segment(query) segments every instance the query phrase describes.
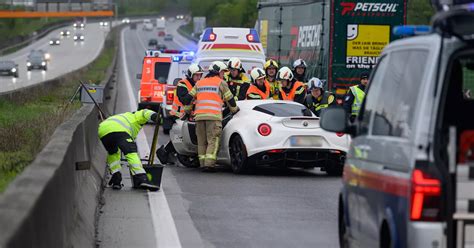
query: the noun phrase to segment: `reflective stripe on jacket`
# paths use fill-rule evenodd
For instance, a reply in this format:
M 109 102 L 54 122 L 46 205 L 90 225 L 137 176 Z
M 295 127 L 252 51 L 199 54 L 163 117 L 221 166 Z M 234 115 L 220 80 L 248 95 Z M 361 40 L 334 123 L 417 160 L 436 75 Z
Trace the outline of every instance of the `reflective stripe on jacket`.
M 280 85 L 279 89 L 280 93 L 282 99 L 280 100 L 285 100 L 294 101 L 296 93 L 296 91 L 299 87 L 304 86 L 304 84 L 298 81 L 297 81 L 293 84 L 292 88 L 288 94 L 285 93 Z
M 262 92 L 256 85 L 252 84 L 248 90 L 246 95 L 247 97 L 247 99 L 269 99 L 270 97 L 270 85 L 266 80 L 264 83 L 265 88 L 265 92 Z
M 267 82 L 270 86 L 270 94 L 274 100 L 278 100 L 279 99 L 278 94 L 278 89 L 279 89 L 281 84 L 280 82 L 276 80 L 272 82 L 267 79 L 269 78 L 265 78 L 265 82 Z
M 196 94 L 195 110 L 194 112 L 196 117 L 203 115 L 222 116 L 222 112 L 223 102 L 220 92 L 220 87 L 222 80 L 218 77 L 212 77 L 208 78 L 205 78 L 197 82 L 195 86 Z
M 357 115 L 359 114 L 362 104 L 362 103 L 365 97 L 365 91 L 361 90 L 357 85 L 355 86 L 350 87 L 350 89 L 354 97 L 354 100 L 351 109 L 351 115 L 359 116 Z
M 224 79 L 227 83 L 231 92 L 234 96 L 235 100 L 239 100 L 240 92 L 240 90 L 243 84 L 250 84 L 250 80 L 244 73 L 240 73 L 239 76 L 240 79 L 233 79 L 230 75 L 230 73 L 224 75 Z
M 180 118 L 184 115 L 185 111 L 185 110 L 182 103 L 180 101 L 178 96 L 177 95 L 177 89 L 176 91 L 175 89 L 173 102 L 172 109 L 170 112 L 171 115 L 176 116 Z M 191 84 L 188 79 L 183 79 L 178 83 L 177 87 L 186 87 L 188 92 L 192 90 L 193 86 Z
M 143 125 L 147 123 L 151 118 L 151 117 L 155 112 L 147 109 L 143 109 L 135 112 L 128 112 L 112 116 L 108 118 L 104 121 L 100 123 L 98 131 L 99 139 L 110 133 L 117 132 L 125 132 L 129 134 L 135 140 L 137 136 Z

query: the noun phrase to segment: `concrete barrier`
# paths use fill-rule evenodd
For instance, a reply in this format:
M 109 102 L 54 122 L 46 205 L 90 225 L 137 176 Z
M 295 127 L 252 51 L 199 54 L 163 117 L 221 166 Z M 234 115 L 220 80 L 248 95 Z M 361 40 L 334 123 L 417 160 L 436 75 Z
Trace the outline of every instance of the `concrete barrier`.
M 95 247 L 96 218 L 99 205 L 106 167 L 104 162 L 106 154 L 97 136 L 98 118 L 98 113 L 93 105 L 85 105 L 76 112 L 71 118 L 56 129 L 50 141 L 32 163 L 9 186 L 0 198 L 0 247 Z M 106 87 L 105 96 L 113 95 L 115 80 L 114 74 L 117 56 L 114 57 L 113 67 L 109 68 L 106 79 L 103 83 Z M 109 104 L 114 104 L 114 99 L 108 99 L 102 107 L 110 110 Z

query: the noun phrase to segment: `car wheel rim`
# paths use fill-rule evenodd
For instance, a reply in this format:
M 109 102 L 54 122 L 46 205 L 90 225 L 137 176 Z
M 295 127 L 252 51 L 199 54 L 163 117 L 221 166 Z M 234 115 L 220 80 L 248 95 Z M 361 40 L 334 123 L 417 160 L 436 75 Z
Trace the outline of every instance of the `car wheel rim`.
M 238 170 L 239 169 L 242 167 L 243 160 L 243 151 L 242 144 L 240 140 L 236 139 L 232 144 L 231 148 L 232 148 L 233 161 L 232 164 L 233 168 Z

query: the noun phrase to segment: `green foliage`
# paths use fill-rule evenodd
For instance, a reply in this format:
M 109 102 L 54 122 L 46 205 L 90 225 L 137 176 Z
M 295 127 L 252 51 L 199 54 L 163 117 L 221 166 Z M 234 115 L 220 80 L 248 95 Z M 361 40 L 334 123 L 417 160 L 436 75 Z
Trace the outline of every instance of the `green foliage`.
M 190 0 L 190 9 L 193 16 L 207 16 L 207 26 L 236 27 L 254 27 L 257 17 L 257 0 L 231 0 L 227 1 L 207 0 Z
M 431 5 L 429 0 L 408 0 L 407 21 L 408 24 L 416 25 L 425 24 L 430 24 L 431 17 L 433 16 L 434 12 L 434 10 Z

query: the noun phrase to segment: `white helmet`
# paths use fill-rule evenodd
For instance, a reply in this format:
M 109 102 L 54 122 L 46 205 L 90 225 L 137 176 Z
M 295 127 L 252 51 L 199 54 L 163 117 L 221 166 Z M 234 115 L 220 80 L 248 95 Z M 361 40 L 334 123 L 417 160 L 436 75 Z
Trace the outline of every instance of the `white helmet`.
M 255 68 L 251 71 L 250 75 L 254 83 L 257 79 L 264 78 L 266 76 L 265 71 L 263 69 L 259 68 Z
M 301 67 L 306 68 L 307 66 L 306 62 L 302 59 L 298 59 L 294 61 L 293 65 L 293 69 L 296 69 L 296 67 Z
M 227 64 L 227 67 L 230 69 L 235 69 L 242 70 L 242 63 L 240 59 L 236 57 L 231 57 L 233 58 L 230 58 Z
M 311 78 L 308 82 L 308 89 L 311 90 L 318 88 L 323 89 L 324 87 L 324 83 L 318 78 L 315 77 Z
M 191 78 L 192 78 L 194 74 L 202 74 L 203 72 L 203 70 L 201 66 L 197 64 L 193 63 L 194 64 L 191 64 L 188 68 L 186 72 L 186 77 Z
M 287 67 L 283 67 L 278 71 L 277 76 L 276 74 L 278 80 L 292 80 L 294 76 L 293 77 L 293 73 L 290 68 Z
M 209 72 L 213 72 L 218 73 L 222 71 L 227 71 L 228 69 L 226 64 L 221 61 L 213 61 L 209 66 Z

